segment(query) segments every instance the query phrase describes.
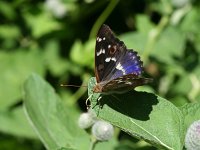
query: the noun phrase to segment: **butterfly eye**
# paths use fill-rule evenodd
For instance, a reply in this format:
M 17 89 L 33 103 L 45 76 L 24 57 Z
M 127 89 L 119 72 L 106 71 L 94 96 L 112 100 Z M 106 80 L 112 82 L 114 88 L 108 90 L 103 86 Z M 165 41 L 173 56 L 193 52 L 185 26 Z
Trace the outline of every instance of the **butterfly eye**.
M 117 50 L 116 46 L 110 46 L 109 44 L 108 49 L 109 47 L 109 52 L 112 56 L 116 51 Z

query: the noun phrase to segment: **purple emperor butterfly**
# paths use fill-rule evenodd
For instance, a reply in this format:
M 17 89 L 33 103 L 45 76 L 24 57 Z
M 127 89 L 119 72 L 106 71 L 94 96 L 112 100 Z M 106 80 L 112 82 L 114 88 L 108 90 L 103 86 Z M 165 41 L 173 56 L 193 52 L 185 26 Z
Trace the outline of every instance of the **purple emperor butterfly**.
M 132 89 L 138 86 L 146 84 L 152 81 L 153 80 L 149 78 L 145 78 L 141 77 L 141 75 L 143 71 L 143 64 L 140 58 L 137 54 L 137 52 L 131 49 L 127 49 L 124 43 L 114 36 L 114 35 L 111 29 L 106 25 L 102 25 L 98 32 L 96 41 L 95 54 L 95 72 L 96 82 L 97 82 L 93 89 L 93 92 L 98 93 L 106 94 L 119 93 L 123 93 Z

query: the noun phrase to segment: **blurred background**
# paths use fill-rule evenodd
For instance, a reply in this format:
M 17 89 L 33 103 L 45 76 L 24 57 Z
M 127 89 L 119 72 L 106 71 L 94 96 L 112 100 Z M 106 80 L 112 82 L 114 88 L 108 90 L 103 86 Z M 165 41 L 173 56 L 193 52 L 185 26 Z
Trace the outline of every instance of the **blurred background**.
M 79 112 L 86 110 L 85 101 L 87 97 L 87 88 L 61 87 L 60 84 L 86 85 L 90 77 L 94 76 L 94 51 L 96 34 L 100 26 L 104 23 L 110 26 L 119 38 L 124 41 L 128 48 L 132 48 L 138 52 L 144 62 L 145 72 L 144 76 L 153 78 L 154 82 L 150 85 L 145 86 L 141 88 L 155 93 L 169 100 L 177 106 L 181 106 L 188 103 L 200 101 L 200 67 L 199 63 L 200 55 L 200 6 L 199 1 L 191 0 L 44 0 L 1 0 L 0 3 L 0 149 L 5 150 L 41 150 L 45 149 L 29 123 L 23 110 L 23 86 L 24 82 L 30 74 L 34 72 L 40 75 L 53 86 L 66 105 L 71 106 L 74 111 Z M 120 143 L 126 145 L 132 149 L 131 144 L 137 141 L 122 132 L 118 138 Z M 137 146 L 138 150 L 144 148 L 143 146 Z M 149 146 L 147 149 L 156 149 Z

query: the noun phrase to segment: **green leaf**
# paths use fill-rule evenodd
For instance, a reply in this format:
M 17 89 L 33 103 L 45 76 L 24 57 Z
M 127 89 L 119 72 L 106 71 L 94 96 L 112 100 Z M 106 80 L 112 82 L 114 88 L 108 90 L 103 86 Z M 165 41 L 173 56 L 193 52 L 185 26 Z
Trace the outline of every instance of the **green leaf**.
M 59 148 L 56 150 L 75 150 L 73 148 L 69 148 L 61 147 L 63 148 Z
M 186 35 L 177 28 L 168 26 L 164 31 L 159 37 L 158 41 L 157 41 L 153 50 L 151 53 L 151 56 L 153 56 L 157 59 L 168 64 L 174 64 L 175 59 L 173 58 L 177 57 L 181 57 L 182 56 L 185 45 L 185 40 L 186 40 L 185 36 Z
M 199 13 L 200 13 L 199 9 L 194 7 L 194 8 L 190 10 L 192 11 L 189 11 L 181 23 L 180 28 L 181 26 L 181 29 L 185 32 L 192 32 L 198 34 L 199 32 L 199 25 L 200 25 L 199 21 L 200 21 L 199 17 Z
M 95 41 L 93 40 L 91 40 L 89 41 L 83 45 L 80 41 L 76 41 L 71 49 L 70 56 L 71 59 L 78 64 L 80 64 L 82 66 L 87 66 L 91 68 L 93 68 L 93 63 L 90 62 L 94 62 L 94 53 Z
M 200 120 L 200 102 L 196 103 L 192 103 L 184 105 L 186 106 L 180 107 L 180 109 L 185 117 L 185 132 L 189 126 L 195 121 Z
M 49 40 L 46 45 L 47 46 L 43 49 L 45 49 L 44 56 L 46 63 L 47 66 L 51 73 L 55 76 L 59 76 L 64 74 L 69 67 L 70 69 L 70 65 L 69 62 L 64 59 L 60 57 L 59 52 L 59 45 L 58 41 L 54 40 Z
M 8 40 L 13 39 L 15 40 L 20 37 L 21 34 L 19 28 L 17 26 L 11 25 L 1 25 L 0 28 L 0 37 L 6 39 L 10 39 Z
M 104 149 L 113 150 L 118 146 L 116 145 L 120 145 L 119 144 L 117 140 L 117 138 L 113 137 L 115 138 L 110 139 L 109 141 L 101 142 L 96 143 L 95 148 L 95 150 L 100 150 Z
M 188 91 L 191 91 L 192 87 L 192 83 L 190 77 L 190 75 L 186 73 L 184 73 L 176 83 L 177 84 L 174 84 L 171 88 L 171 90 L 178 94 L 189 94 Z
M 26 13 L 25 12 L 24 17 L 29 27 L 31 28 L 32 34 L 34 37 L 39 38 L 53 31 L 57 31 L 61 29 L 62 28 L 60 24 L 55 20 L 54 19 L 51 15 L 46 12 L 41 12 L 36 14 Z
M 196 67 L 196 68 L 188 73 L 189 72 L 181 72 L 181 74 L 179 74 L 179 78 L 175 83 L 175 84 L 170 87 L 170 91 L 171 89 L 172 93 L 174 93 L 185 96 L 188 100 L 192 102 L 196 101 L 200 101 L 200 99 L 198 98 L 200 95 L 200 85 L 199 87 L 200 81 L 200 71 L 199 67 Z
M 0 111 L 0 131 L 4 133 L 13 135 L 15 136 L 36 139 L 37 137 L 35 133 L 28 122 L 26 117 L 23 111 L 22 107 L 17 107 L 17 108 L 7 111 Z
M 188 99 L 186 97 L 182 96 L 175 96 L 172 98 L 170 98 L 170 102 L 172 102 L 175 106 L 179 107 L 183 106 L 188 103 Z
M 74 74 L 78 75 L 82 74 L 83 70 L 80 65 L 75 64 L 68 60 L 62 58 L 59 53 L 60 49 L 59 44 L 57 40 L 49 40 L 46 45 L 44 49 L 44 55 L 45 63 L 50 72 L 55 76 L 60 76 L 64 75 L 66 79 L 68 77 L 68 73 L 71 72 Z
M 88 149 L 89 143 L 89 138 L 88 134 L 78 127 L 77 122 L 78 116 L 74 114 L 74 111 L 72 111 L 72 108 L 67 108 L 67 106 L 64 106 L 62 102 L 58 97 L 55 92 L 53 88 L 36 74 L 32 74 L 25 83 L 24 89 L 25 91 L 25 95 L 24 104 L 27 115 L 33 126 L 37 132 L 40 138 L 46 147 L 47 149 L 54 150 L 63 147 L 77 149 Z
M 140 33 L 141 32 L 147 34 L 148 34 L 149 31 L 153 28 L 154 28 L 155 24 L 154 26 L 153 23 L 152 24 L 148 16 L 144 15 L 140 15 L 142 14 L 136 16 L 136 21 L 137 25 L 136 25 Z
M 183 148 L 184 134 L 184 127 L 183 125 L 184 121 L 183 116 L 180 110 L 168 101 L 162 98 L 150 93 L 142 92 L 131 91 L 124 94 L 114 95 L 104 95 L 100 98 L 99 102 L 102 107 L 102 109 L 96 104 L 100 95 L 99 93 L 93 93 L 93 95 L 91 91 L 95 84 L 95 79 L 91 78 L 89 85 L 89 95 L 92 94 L 92 98 L 91 103 L 98 116 L 99 117 L 107 121 L 120 128 L 124 131 L 133 136 L 139 139 L 142 139 L 154 145 L 154 146 L 161 147 L 165 149 L 173 149 L 180 150 Z
M 124 42 L 127 47 L 127 48 L 136 50 L 137 52 L 142 53 L 145 47 L 145 44 L 143 44 L 147 42 L 147 34 L 139 32 L 129 32 L 121 35 L 120 34 L 120 38 L 123 42 L 124 40 Z
M 197 48 L 198 52 L 200 52 L 200 29 L 199 31 L 200 21 L 199 14 L 200 12 L 198 7 L 193 7 L 186 15 L 182 21 L 180 25 L 180 27 L 183 33 L 184 32 L 188 34 L 188 38 L 193 41 L 195 42 L 193 43 L 196 48 Z M 200 58 L 200 55 L 199 56 Z
M 28 51 L 19 50 L 17 51 L 7 52 L 1 51 L 0 54 L 0 68 L 1 72 L 0 77 L 0 92 L 1 90 L 0 99 L 0 110 L 4 110 L 16 103 L 22 98 L 22 84 L 25 80 L 32 72 L 36 72 L 40 74 L 41 75 L 43 75 L 45 70 L 43 60 L 42 53 L 36 50 Z
M 16 14 L 15 9 L 12 4 L 12 2 L 0 1 L 0 13 L 5 17 L 11 20 L 15 19 L 16 18 Z

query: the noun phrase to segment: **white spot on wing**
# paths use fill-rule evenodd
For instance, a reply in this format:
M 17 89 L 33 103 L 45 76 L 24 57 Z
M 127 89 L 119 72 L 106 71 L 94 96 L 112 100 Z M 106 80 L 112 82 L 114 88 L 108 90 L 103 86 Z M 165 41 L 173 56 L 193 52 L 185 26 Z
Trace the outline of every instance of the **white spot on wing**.
M 116 63 L 116 58 L 114 57 L 109 57 L 105 59 L 106 62 L 110 62 L 110 60 L 115 61 Z
M 116 58 L 114 57 L 112 57 L 111 60 L 116 62 Z
M 101 42 L 102 40 L 102 38 L 100 38 L 99 37 L 98 42 Z
M 103 41 L 104 40 L 107 38 L 103 37 Z
M 112 57 L 109 57 L 105 59 L 106 62 L 110 62 L 111 58 Z
M 111 48 L 111 45 L 108 45 L 108 48 Z
M 122 66 L 121 63 L 118 63 L 118 66 L 117 64 L 116 69 L 121 70 L 124 76 L 126 74 L 125 70 Z
M 100 49 L 99 53 L 98 51 L 96 55 L 98 56 L 102 54 L 102 53 L 105 54 L 105 49 Z

